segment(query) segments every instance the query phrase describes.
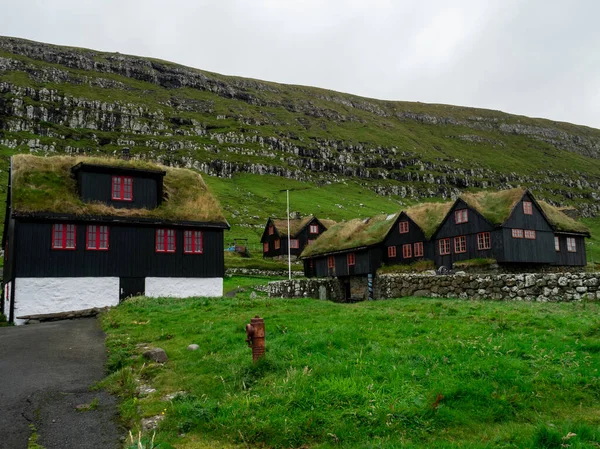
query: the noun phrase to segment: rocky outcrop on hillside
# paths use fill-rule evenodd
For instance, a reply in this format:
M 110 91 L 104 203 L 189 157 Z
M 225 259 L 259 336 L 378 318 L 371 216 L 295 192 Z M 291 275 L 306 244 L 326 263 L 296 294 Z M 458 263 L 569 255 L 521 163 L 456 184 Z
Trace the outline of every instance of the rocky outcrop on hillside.
M 135 157 L 155 159 L 169 165 L 192 167 L 208 174 L 229 177 L 240 172 L 275 175 L 315 182 L 332 182 L 349 178 L 361 178 L 378 193 L 416 199 L 427 197 L 452 197 L 465 188 L 509 188 L 517 185 L 534 186 L 552 201 L 563 199 L 577 204 L 584 216 L 598 213 L 600 178 L 600 130 L 514 116 L 497 112 L 447 106 L 378 101 L 316 89 L 282 85 L 254 80 L 217 75 L 152 59 L 43 44 L 19 39 L 0 37 L 0 145 L 12 151 L 28 151 L 46 153 L 113 152 L 124 146 L 130 147 Z M 482 146 L 497 152 L 499 157 L 519 144 L 530 146 L 532 153 L 555 158 L 577 157 L 567 170 L 541 165 L 539 169 L 499 168 L 485 159 L 470 155 L 467 161 L 453 150 L 458 144 L 477 152 Z M 382 139 L 374 131 L 362 138 L 362 129 L 381 131 Z M 389 132 L 400 142 L 390 143 Z M 584 159 L 594 161 L 579 167 Z

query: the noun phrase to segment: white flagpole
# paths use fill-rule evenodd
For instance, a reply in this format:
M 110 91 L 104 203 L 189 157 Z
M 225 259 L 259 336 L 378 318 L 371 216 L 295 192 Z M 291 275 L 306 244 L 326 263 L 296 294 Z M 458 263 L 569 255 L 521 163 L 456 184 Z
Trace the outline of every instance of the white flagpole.
M 289 197 L 289 190 L 286 190 L 287 196 L 287 213 L 288 235 L 288 268 L 289 280 L 291 280 L 291 255 L 290 238 L 291 240 L 290 233 L 290 218 Z

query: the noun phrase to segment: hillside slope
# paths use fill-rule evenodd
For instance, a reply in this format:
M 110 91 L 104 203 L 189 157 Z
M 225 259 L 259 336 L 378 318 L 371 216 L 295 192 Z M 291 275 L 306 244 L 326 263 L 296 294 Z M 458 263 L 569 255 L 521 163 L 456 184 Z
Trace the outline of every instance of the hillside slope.
M 112 153 L 127 145 L 137 157 L 157 160 L 168 165 L 192 167 L 212 176 L 229 177 L 239 173 L 276 176 L 319 185 L 341 182 L 359 183 L 374 192 L 411 202 L 425 197 L 451 197 L 460 189 L 481 188 L 506 188 L 520 185 L 533 188 L 538 196 L 553 202 L 574 204 L 588 217 L 599 211 L 598 192 L 600 185 L 600 130 L 568 124 L 507 114 L 497 111 L 431 104 L 381 101 L 309 87 L 293 86 L 215 74 L 153 59 L 38 43 L 14 38 L 0 37 L 0 155 L 5 169 L 8 155 L 18 152 Z

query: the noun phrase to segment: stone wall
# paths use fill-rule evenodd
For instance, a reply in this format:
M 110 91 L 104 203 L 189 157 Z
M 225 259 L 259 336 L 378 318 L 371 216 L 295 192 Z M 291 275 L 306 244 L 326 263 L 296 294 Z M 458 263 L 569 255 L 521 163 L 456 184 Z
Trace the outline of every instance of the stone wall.
M 343 283 L 336 278 L 328 278 L 326 279 L 298 279 L 270 282 L 268 285 L 268 292 L 270 297 L 297 298 L 305 297 L 316 298 L 324 300 L 340 301 L 344 300 L 344 288 Z
M 468 274 L 461 272 L 453 275 L 417 274 L 388 274 L 380 275 L 375 278 L 374 299 L 386 299 L 413 296 L 472 299 L 529 301 L 555 301 L 600 300 L 600 273 L 561 273 L 499 274 Z M 344 283 L 336 279 L 303 279 L 299 280 L 271 282 L 268 288 L 269 295 L 273 297 L 309 297 L 339 301 L 344 300 Z
M 241 275 L 248 276 L 271 277 L 288 277 L 288 270 L 268 270 L 248 268 L 227 268 L 225 271 L 226 276 Z M 296 271 L 292 270 L 292 277 L 304 277 L 304 271 Z
M 490 275 L 457 273 L 449 276 L 401 274 L 394 274 L 378 276 L 375 283 L 375 298 L 382 299 L 409 296 L 417 296 L 480 299 L 530 301 L 567 301 L 585 299 L 595 300 L 600 299 L 599 278 L 600 274 L 592 273 L 543 273 L 521 274 L 504 274 Z

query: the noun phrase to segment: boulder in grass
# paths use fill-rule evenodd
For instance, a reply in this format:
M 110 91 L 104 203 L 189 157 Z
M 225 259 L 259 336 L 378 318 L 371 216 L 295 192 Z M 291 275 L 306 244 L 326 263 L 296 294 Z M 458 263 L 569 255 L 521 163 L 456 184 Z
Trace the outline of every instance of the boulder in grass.
M 198 350 L 199 349 L 199 345 L 197 344 L 190 344 L 187 348 L 187 350 L 194 351 Z
M 148 359 L 158 363 L 165 363 L 169 360 L 168 359 L 166 352 L 161 348 L 153 348 L 143 353 L 143 356 Z

